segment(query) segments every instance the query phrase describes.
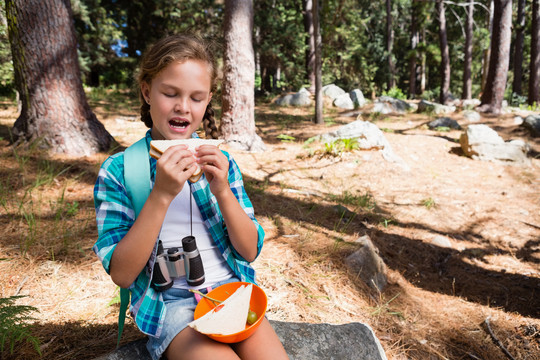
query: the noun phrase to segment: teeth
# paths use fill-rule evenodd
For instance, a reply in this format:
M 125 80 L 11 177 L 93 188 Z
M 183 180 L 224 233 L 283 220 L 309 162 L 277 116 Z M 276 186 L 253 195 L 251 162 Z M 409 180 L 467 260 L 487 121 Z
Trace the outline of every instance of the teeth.
M 176 128 L 185 128 L 190 124 L 187 122 L 180 122 L 172 120 L 170 122 L 170 126 Z

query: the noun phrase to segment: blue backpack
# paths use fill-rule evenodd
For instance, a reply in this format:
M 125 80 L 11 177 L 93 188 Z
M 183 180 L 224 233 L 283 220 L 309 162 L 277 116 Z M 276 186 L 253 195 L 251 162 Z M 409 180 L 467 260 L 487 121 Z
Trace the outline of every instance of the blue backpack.
M 124 153 L 124 172 L 125 186 L 127 190 L 127 194 L 133 204 L 136 218 L 139 214 L 151 191 L 150 174 L 150 166 L 148 154 L 149 150 L 146 143 L 146 138 L 144 137 L 126 149 Z M 117 347 L 119 346 L 125 322 L 126 314 L 130 299 L 130 291 L 124 288 L 120 288 L 120 310 L 118 320 L 118 330 Z

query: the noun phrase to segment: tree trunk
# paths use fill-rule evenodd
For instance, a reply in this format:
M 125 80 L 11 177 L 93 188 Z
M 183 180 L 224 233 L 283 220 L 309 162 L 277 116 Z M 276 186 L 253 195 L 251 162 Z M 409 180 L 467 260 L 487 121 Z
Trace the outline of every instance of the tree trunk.
M 322 71 L 321 50 L 322 44 L 320 31 L 319 8 L 319 0 L 314 0 L 313 5 L 313 17 L 315 40 L 315 75 L 316 79 L 315 84 L 316 84 L 315 99 L 315 117 L 314 122 L 317 124 L 324 124 L 323 113 L 322 81 Z
M 482 94 L 484 93 L 487 81 L 490 60 L 491 54 L 491 44 L 484 52 L 482 62 L 482 79 L 481 84 Z M 492 40 L 493 28 L 493 22 L 494 4 L 493 0 L 488 0 L 489 4 L 489 11 L 486 16 L 487 20 L 490 37 Z
M 13 132 L 15 142 L 23 142 L 40 141 L 39 145 L 53 153 L 74 156 L 85 156 L 109 149 L 114 140 L 98 120 L 88 105 L 81 81 L 77 52 L 77 45 L 70 2 L 69 0 L 6 0 L 6 7 L 16 84 L 22 103 L 21 112 L 14 125 Z
M 511 38 L 512 12 L 512 0 L 494 0 L 493 30 L 491 44 L 491 51 L 488 75 L 485 88 L 481 98 L 482 103 L 478 109 L 479 111 L 499 114 L 501 110 L 507 79 Z
M 437 5 L 439 20 L 439 35 L 441 55 L 441 81 L 440 94 L 439 98 L 441 104 L 445 104 L 449 101 L 450 78 L 450 66 L 449 49 L 447 39 L 446 21 L 445 14 L 445 6 L 443 0 L 438 0 Z
M 305 30 L 308 35 L 306 39 L 307 44 L 306 55 L 306 65 L 307 79 L 310 85 L 308 90 L 313 94 L 315 93 L 315 81 L 316 83 L 315 74 L 315 40 L 313 18 L 313 0 L 304 0 L 304 24 Z
M 529 85 L 528 104 L 533 105 L 540 106 L 540 0 L 532 0 L 533 4 L 532 9 L 531 52 L 530 70 Z
M 523 48 L 525 25 L 525 0 L 518 0 L 518 8 L 517 19 L 515 28 L 516 32 L 513 61 L 514 77 L 512 86 L 512 90 L 514 94 L 521 95 L 522 93 L 522 82 Z
M 416 96 L 416 81 L 418 74 L 417 66 L 418 62 L 418 58 L 417 49 L 419 42 L 419 35 L 418 26 L 417 22 L 418 16 L 417 17 L 418 8 L 416 4 L 418 0 L 413 0 L 411 6 L 411 49 L 409 73 L 409 98 L 413 100 Z
M 467 9 L 466 32 L 465 46 L 464 53 L 464 67 L 463 84 L 462 99 L 471 99 L 472 95 L 472 88 L 471 67 L 472 61 L 473 39 L 473 25 L 474 20 L 473 16 L 474 6 L 473 0 L 470 0 Z
M 255 106 L 254 95 L 255 61 L 252 41 L 253 23 L 253 0 L 226 0 L 224 18 L 224 39 L 225 43 L 222 97 L 222 103 L 221 132 L 225 140 L 234 147 L 249 151 L 265 151 L 265 146 L 261 138 L 257 135 L 255 126 L 254 111 Z
M 393 58 L 393 52 L 394 32 L 392 22 L 392 0 L 386 0 L 387 34 L 387 50 L 389 75 L 387 87 L 387 90 L 389 90 L 395 86 L 395 74 L 396 70 Z

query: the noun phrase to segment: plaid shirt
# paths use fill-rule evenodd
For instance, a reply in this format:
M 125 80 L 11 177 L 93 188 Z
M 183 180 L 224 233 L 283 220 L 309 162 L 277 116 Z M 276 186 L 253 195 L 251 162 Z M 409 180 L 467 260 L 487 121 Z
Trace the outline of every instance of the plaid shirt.
M 99 237 L 93 248 L 106 270 L 110 275 L 110 263 L 112 255 L 117 243 L 125 236 L 135 221 L 135 211 L 124 184 L 124 153 L 120 152 L 110 157 L 102 163 L 94 189 L 94 198 L 98 231 Z M 235 250 L 230 241 L 223 218 L 216 199 L 212 193 L 204 175 L 199 181 L 191 185 L 191 190 L 202 215 L 204 223 L 224 258 L 238 278 L 242 281 L 255 283 L 255 272 L 248 262 Z M 145 268 L 129 288 L 131 295 L 131 301 L 130 312 L 140 330 L 147 335 L 159 337 L 166 311 L 161 293 L 155 291 L 150 285 L 157 244 Z M 264 236 L 264 231 L 254 216 L 254 209 L 245 191 L 241 173 L 236 163 L 228 152 L 223 152 L 229 160 L 229 173 L 228 178 L 231 190 L 248 216 L 251 218 L 257 229 L 258 236 L 257 245 L 257 255 L 261 252 Z M 148 156 L 150 163 L 150 171 L 151 187 L 155 182 L 156 160 Z M 151 138 L 150 129 L 146 134 L 146 140 L 148 148 Z

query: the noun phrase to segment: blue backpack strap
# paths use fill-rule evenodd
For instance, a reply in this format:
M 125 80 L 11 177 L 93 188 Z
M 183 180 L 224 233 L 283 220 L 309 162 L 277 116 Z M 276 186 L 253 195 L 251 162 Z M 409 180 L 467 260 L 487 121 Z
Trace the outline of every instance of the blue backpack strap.
M 134 144 L 126 149 L 124 153 L 124 173 L 125 185 L 128 197 L 130 198 L 134 207 L 135 214 L 135 218 L 137 218 L 151 191 L 150 167 L 149 160 L 149 151 L 146 142 L 146 138 L 142 138 Z M 118 330 L 117 347 L 119 346 L 125 322 L 126 314 L 130 299 L 130 291 L 124 288 L 120 288 L 120 310 L 118 320 Z

